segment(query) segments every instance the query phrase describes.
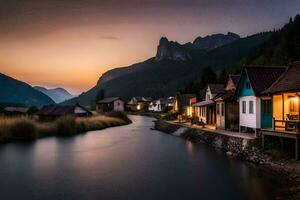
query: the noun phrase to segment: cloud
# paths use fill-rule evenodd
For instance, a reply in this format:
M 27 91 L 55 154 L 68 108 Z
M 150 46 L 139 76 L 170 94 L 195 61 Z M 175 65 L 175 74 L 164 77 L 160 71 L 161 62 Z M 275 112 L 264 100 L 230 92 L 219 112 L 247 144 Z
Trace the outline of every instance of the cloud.
M 120 38 L 119 37 L 111 36 L 102 36 L 101 39 L 108 40 L 119 40 Z

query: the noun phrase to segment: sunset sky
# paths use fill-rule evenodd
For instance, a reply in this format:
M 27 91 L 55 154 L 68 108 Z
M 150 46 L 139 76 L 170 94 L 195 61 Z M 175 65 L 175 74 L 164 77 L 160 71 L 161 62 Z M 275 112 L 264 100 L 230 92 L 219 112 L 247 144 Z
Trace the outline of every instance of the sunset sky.
M 243 36 L 280 27 L 299 12 L 300 4 L 299 0 L 190 0 L 64 0 L 0 0 L 0 72 L 31 84 L 49 87 L 64 87 L 74 94 L 80 93 L 94 86 L 102 73 L 111 68 L 124 66 L 139 62 L 155 55 L 157 44 L 161 36 L 166 36 L 171 40 L 175 40 L 181 43 L 192 41 L 198 36 L 204 36 L 208 34 L 234 32 Z

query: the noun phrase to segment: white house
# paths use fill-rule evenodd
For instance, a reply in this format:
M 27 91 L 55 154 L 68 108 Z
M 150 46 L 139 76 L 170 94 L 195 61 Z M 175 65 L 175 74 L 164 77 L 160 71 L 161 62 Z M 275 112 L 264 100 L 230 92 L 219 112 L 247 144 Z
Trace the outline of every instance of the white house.
M 224 92 L 224 88 L 223 84 L 208 84 L 206 90 L 205 96 L 205 100 L 197 103 L 193 104 L 193 107 L 195 107 L 195 116 L 198 117 L 199 121 L 204 123 L 207 124 L 214 124 L 216 123 L 216 119 L 215 108 L 216 110 L 215 102 L 213 99 L 219 94 L 220 94 Z
M 174 107 L 175 99 L 174 97 L 169 97 L 167 98 L 159 98 L 161 99 L 151 101 L 148 107 L 148 110 L 154 112 L 162 112 L 166 111 L 167 107 L 168 108 L 172 109 Z

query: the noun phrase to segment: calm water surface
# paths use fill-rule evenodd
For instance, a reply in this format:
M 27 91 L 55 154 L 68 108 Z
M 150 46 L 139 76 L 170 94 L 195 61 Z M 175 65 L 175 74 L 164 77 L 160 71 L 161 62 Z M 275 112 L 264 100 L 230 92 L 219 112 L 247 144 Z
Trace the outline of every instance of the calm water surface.
M 0 146 L 0 191 L 1 199 L 92 199 L 108 200 L 113 199 L 138 200 L 147 199 L 151 200 L 162 199 L 226 199 L 230 200 L 255 199 L 273 199 L 274 190 L 280 183 L 270 176 L 242 162 L 231 159 L 202 145 L 191 143 L 177 137 L 150 130 L 153 125 L 152 118 L 137 116 L 132 116 L 134 123 L 131 125 L 90 132 L 86 134 L 68 138 L 45 138 L 29 144 L 8 144 Z

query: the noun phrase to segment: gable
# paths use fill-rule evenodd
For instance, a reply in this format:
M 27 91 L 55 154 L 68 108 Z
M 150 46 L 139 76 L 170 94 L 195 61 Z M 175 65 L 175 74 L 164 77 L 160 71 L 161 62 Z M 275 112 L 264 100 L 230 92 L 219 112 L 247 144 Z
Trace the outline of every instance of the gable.
M 206 92 L 205 99 L 207 101 L 213 98 L 212 95 L 211 91 L 208 85 Z
M 74 110 L 74 113 L 77 114 L 86 113 L 86 110 L 85 110 L 79 106 L 76 106 Z
M 231 91 L 235 90 L 235 85 L 232 79 L 233 78 L 228 78 L 227 82 L 226 83 L 225 90 L 227 91 Z
M 254 96 L 255 96 L 255 94 L 250 83 L 250 81 L 248 77 L 244 71 L 243 72 L 241 78 L 238 84 L 237 92 L 236 97 Z

